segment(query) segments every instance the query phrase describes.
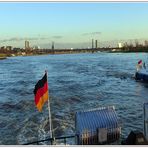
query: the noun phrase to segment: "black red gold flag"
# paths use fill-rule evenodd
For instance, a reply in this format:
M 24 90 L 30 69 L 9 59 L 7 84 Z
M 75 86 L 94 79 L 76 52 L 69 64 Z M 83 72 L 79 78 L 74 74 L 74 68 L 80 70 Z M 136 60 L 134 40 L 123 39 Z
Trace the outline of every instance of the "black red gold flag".
M 48 99 L 48 85 L 47 78 L 47 74 L 45 71 L 45 74 L 41 80 L 39 80 L 35 86 L 34 91 L 35 103 L 39 111 L 42 111 L 42 108 L 44 104 Z

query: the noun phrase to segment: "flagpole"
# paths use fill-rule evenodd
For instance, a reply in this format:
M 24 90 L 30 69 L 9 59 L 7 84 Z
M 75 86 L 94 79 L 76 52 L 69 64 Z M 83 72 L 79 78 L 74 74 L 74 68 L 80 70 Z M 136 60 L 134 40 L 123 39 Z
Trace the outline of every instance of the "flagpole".
M 49 117 L 50 131 L 50 138 L 53 138 L 52 131 L 52 126 L 51 113 L 50 108 L 49 95 L 49 90 L 48 92 L 48 105 Z M 47 74 L 47 70 L 45 70 L 46 76 Z M 48 77 L 47 79 L 47 84 L 48 82 Z

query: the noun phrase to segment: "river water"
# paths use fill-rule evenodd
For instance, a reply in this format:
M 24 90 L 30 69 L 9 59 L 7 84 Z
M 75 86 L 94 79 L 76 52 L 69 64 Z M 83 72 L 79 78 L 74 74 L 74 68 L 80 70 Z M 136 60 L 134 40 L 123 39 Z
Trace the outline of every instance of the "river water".
M 50 99 L 51 110 L 54 133 L 55 136 L 61 136 L 74 134 L 75 126 L 74 118 L 77 111 L 97 108 L 101 106 L 110 106 L 114 105 L 120 121 L 122 129 L 122 137 L 126 137 L 131 130 L 138 130 L 143 131 L 143 103 L 148 102 L 148 84 L 137 82 L 133 79 L 136 64 L 140 58 L 146 62 L 147 62 L 148 56 L 146 53 L 85 53 L 81 54 L 73 54 L 51 55 L 20 57 L 10 57 L 7 59 L 0 61 L 0 144 L 4 145 L 11 144 L 9 145 L 22 144 L 50 137 L 49 136 L 49 128 L 47 102 L 45 104 L 42 112 L 38 112 L 34 102 L 34 95 L 33 93 L 34 87 L 38 80 L 41 79 L 46 68 L 48 72 L 48 79 Z

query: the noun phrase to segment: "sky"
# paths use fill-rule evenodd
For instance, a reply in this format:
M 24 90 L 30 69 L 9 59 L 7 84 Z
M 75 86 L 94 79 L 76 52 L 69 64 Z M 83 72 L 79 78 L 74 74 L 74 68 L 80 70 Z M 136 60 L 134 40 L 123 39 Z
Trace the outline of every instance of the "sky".
M 91 47 L 91 43 L 92 39 L 97 40 L 101 44 L 105 44 L 102 46 L 108 46 L 107 43 L 119 42 L 128 40 L 143 39 L 143 40 L 148 39 L 148 2 L 0 2 L 0 46 L 4 46 L 9 45 L 16 47 L 24 47 L 25 40 L 28 40 L 30 42 L 30 46 L 39 46 L 43 48 L 50 48 L 53 40 L 56 48 L 76 48 Z

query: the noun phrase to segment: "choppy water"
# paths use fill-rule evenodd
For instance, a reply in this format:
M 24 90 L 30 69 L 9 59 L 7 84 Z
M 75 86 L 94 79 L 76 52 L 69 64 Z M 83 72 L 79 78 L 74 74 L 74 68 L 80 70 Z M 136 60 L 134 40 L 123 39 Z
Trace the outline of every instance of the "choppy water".
M 90 109 L 102 106 L 114 105 L 121 122 L 122 128 L 122 136 L 126 137 L 130 131 L 135 129 L 139 130 L 143 130 L 143 103 L 148 101 L 148 84 L 137 82 L 132 78 L 135 72 L 135 66 L 138 60 L 142 59 L 148 62 L 148 55 L 145 53 L 98 53 L 90 54 L 86 53 L 84 54 L 74 54 L 52 55 L 21 57 L 11 57 L 5 60 L 0 60 L 0 144 L 21 144 L 43 139 L 50 136 L 49 135 L 48 112 L 46 103 L 43 108 L 43 112 L 38 112 L 35 106 L 34 101 L 33 89 L 37 81 L 43 77 L 45 68 L 48 70 L 48 79 L 51 107 L 52 118 L 53 122 L 54 134 L 56 136 L 69 135 L 74 133 L 75 126 L 74 123 L 74 116 L 76 111 Z

